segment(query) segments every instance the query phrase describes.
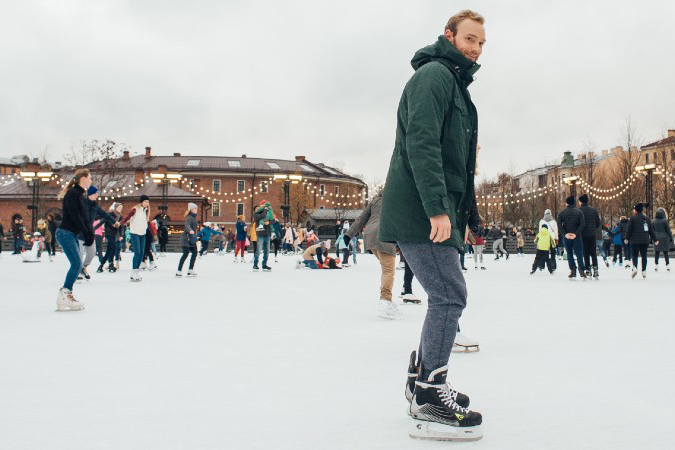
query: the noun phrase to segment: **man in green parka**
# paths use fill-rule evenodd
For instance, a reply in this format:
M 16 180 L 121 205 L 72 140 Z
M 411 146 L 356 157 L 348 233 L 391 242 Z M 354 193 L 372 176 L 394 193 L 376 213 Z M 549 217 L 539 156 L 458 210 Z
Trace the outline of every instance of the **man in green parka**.
M 453 389 L 447 381 L 448 363 L 457 330 L 458 320 L 466 304 L 467 291 L 459 260 L 467 227 L 479 233 L 480 217 L 477 211 L 474 188 L 477 141 L 477 113 L 467 89 L 479 67 L 477 62 L 485 42 L 484 18 L 476 13 L 465 9 L 449 19 L 444 32 L 435 43 L 418 51 L 411 61 L 415 72 L 405 87 L 398 107 L 396 139 L 383 196 L 379 238 L 384 242 L 396 242 L 428 296 L 428 308 L 417 356 L 412 353 L 407 386 L 411 417 L 416 421 L 409 436 L 426 439 L 475 440 L 481 437 L 482 414 L 468 410 L 469 398 Z

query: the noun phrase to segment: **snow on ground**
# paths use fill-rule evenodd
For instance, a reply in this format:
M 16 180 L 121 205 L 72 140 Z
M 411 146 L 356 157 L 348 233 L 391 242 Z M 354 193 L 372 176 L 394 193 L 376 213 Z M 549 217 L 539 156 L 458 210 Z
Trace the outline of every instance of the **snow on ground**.
M 452 355 L 451 376 L 454 386 L 472 397 L 472 408 L 484 414 L 484 440 L 474 443 L 421 442 L 409 439 L 404 386 L 409 352 L 416 347 L 426 306 L 404 305 L 405 319 L 393 323 L 375 317 L 380 268 L 372 255 L 359 255 L 359 265 L 342 271 L 294 270 L 292 257 L 282 257 L 272 273 L 252 273 L 250 265 L 234 264 L 230 256 L 210 255 L 197 261 L 198 279 L 174 279 L 177 254 L 159 260 L 160 270 L 145 274 L 143 283 L 128 283 L 131 255 L 125 254 L 121 274 L 93 274 L 91 282 L 76 285 L 75 295 L 87 304 L 84 312 L 55 313 L 55 296 L 65 274 L 66 259 L 60 253 L 55 263 L 22 264 L 18 257 L 3 253 L 0 262 L 0 449 L 436 449 L 454 447 L 482 449 L 565 449 L 674 448 L 675 440 L 670 430 L 675 416 L 674 299 L 672 293 L 675 273 L 655 272 L 651 261 L 648 280 L 630 279 L 627 269 L 601 269 L 601 281 L 569 282 L 565 266 L 554 277 L 542 272 L 529 276 L 532 255 L 494 263 L 487 254 L 488 271 L 468 271 L 469 304 L 461 321 L 463 333 L 480 341 L 480 353 Z M 396 271 L 395 294 L 402 287 L 402 271 Z

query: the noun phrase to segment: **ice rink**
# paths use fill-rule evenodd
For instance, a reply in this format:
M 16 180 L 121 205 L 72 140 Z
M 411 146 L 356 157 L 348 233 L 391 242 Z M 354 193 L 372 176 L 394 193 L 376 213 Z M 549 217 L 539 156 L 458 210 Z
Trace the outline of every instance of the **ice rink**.
M 475 443 L 422 442 L 409 439 L 404 388 L 409 353 L 417 346 L 426 305 L 402 305 L 404 320 L 391 322 L 375 316 L 379 290 L 379 265 L 372 255 L 358 255 L 358 265 L 344 270 L 294 270 L 294 257 L 281 257 L 271 273 L 253 273 L 250 264 L 233 264 L 231 256 L 210 255 L 197 261 L 198 278 L 174 279 L 178 254 L 159 259 L 157 272 L 143 272 L 143 283 L 128 282 L 131 254 L 125 254 L 120 273 L 92 274 L 92 280 L 75 286 L 75 296 L 86 304 L 85 312 L 54 313 L 56 295 L 65 275 L 67 262 L 61 253 L 53 263 L 22 264 L 19 257 L 3 252 L 0 262 L 0 449 L 435 449 L 455 447 L 482 449 L 675 449 L 672 427 L 675 417 L 675 332 L 675 272 L 655 272 L 651 260 L 647 280 L 631 278 L 627 269 L 601 267 L 600 281 L 569 281 L 563 260 L 556 275 L 528 274 L 534 255 L 496 262 L 486 254 L 487 271 L 474 271 L 472 259 L 467 261 L 468 304 L 460 323 L 464 334 L 480 342 L 480 353 L 452 355 L 450 376 L 455 387 L 471 396 L 471 408 L 483 413 L 483 440 Z M 403 271 L 396 271 L 395 294 L 401 291 Z M 417 283 L 413 291 L 426 299 Z

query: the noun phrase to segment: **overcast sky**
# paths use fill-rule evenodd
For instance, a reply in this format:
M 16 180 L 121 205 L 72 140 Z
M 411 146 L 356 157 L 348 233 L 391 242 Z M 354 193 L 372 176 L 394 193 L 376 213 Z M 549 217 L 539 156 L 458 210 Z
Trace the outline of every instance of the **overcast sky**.
M 437 40 L 448 18 L 460 9 L 471 8 L 485 16 L 487 41 L 471 92 L 478 109 L 481 178 L 512 168 L 518 172 L 561 159 L 563 150 L 581 151 L 589 139 L 598 151 L 618 144 L 621 125 L 628 115 L 646 142 L 660 138 L 667 128 L 675 128 L 675 4 L 672 0 L 631 2 L 601 1 L 352 1 L 178 1 L 25 0 L 4 2 L 0 19 L 0 157 L 26 153 L 38 156 L 48 147 L 50 160 L 59 160 L 75 141 L 109 138 L 129 144 L 136 153 L 151 145 L 153 153 L 263 157 L 287 159 L 304 154 L 312 162 L 343 162 L 346 171 L 384 180 L 394 143 L 396 108 L 404 85 L 413 72 L 409 62 L 416 50 Z

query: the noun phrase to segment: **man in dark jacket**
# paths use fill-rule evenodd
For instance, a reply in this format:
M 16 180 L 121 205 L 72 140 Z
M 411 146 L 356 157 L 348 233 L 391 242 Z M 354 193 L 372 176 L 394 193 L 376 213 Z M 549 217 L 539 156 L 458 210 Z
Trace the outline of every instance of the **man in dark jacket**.
M 564 246 L 567 254 L 568 262 L 571 271 L 569 276 L 570 280 L 576 277 L 576 266 L 574 258 L 575 254 L 578 262 L 580 276 L 584 279 L 586 278 L 583 259 L 583 252 L 582 235 L 585 224 L 584 215 L 579 209 L 575 208 L 575 201 L 574 196 L 570 196 L 566 200 L 567 207 L 559 213 L 557 222 L 560 232 L 563 236 Z
M 659 243 L 654 232 L 651 220 L 642 213 L 644 205 L 639 203 L 634 206 L 634 213 L 629 220 L 624 241 L 627 245 L 630 241 L 631 249 L 633 267 L 631 275 L 633 279 L 637 274 L 638 260 L 639 255 L 642 259 L 642 276 L 646 279 L 647 255 L 647 250 L 651 241 L 654 241 L 657 247 Z
M 597 210 L 588 204 L 589 200 L 588 195 L 584 194 L 579 197 L 580 209 L 584 217 L 584 226 L 581 237 L 582 238 L 583 256 L 586 276 L 591 276 L 591 266 L 593 270 L 593 277 L 597 279 L 599 275 L 598 272 L 598 263 L 596 251 L 597 240 L 596 237 L 601 225 L 600 219 Z
M 268 219 L 272 216 L 272 209 L 270 203 L 264 200 L 261 203 L 259 208 L 254 212 L 253 221 L 256 225 L 262 223 L 261 227 L 256 229 L 257 239 L 257 245 L 254 256 L 254 261 L 253 268 L 255 272 L 259 270 L 258 264 L 260 252 L 262 249 L 263 253 L 262 269 L 265 271 L 271 271 L 272 269 L 267 265 L 270 250 L 271 224 L 272 220 Z
M 481 424 L 482 415 L 463 409 L 457 417 L 461 403 L 468 407 L 468 397 L 453 390 L 447 402 L 439 402 L 436 394 L 442 392 L 446 385 L 447 365 L 456 335 L 458 320 L 466 304 L 467 293 L 459 259 L 459 252 L 464 251 L 464 239 L 467 227 L 477 230 L 481 223 L 475 204 L 474 180 L 476 163 L 478 122 L 476 109 L 467 89 L 479 67 L 476 63 L 485 41 L 484 18 L 471 11 L 462 11 L 450 19 L 442 36 L 433 44 L 418 51 L 411 61 L 415 72 L 405 87 L 398 107 L 395 146 L 391 159 L 383 196 L 379 239 L 384 242 L 397 243 L 411 269 L 428 295 L 428 307 L 417 357 L 412 354 L 408 387 L 412 389 L 410 414 L 414 419 L 451 425 L 460 432 Z M 420 437 L 429 439 L 426 427 L 419 427 Z

